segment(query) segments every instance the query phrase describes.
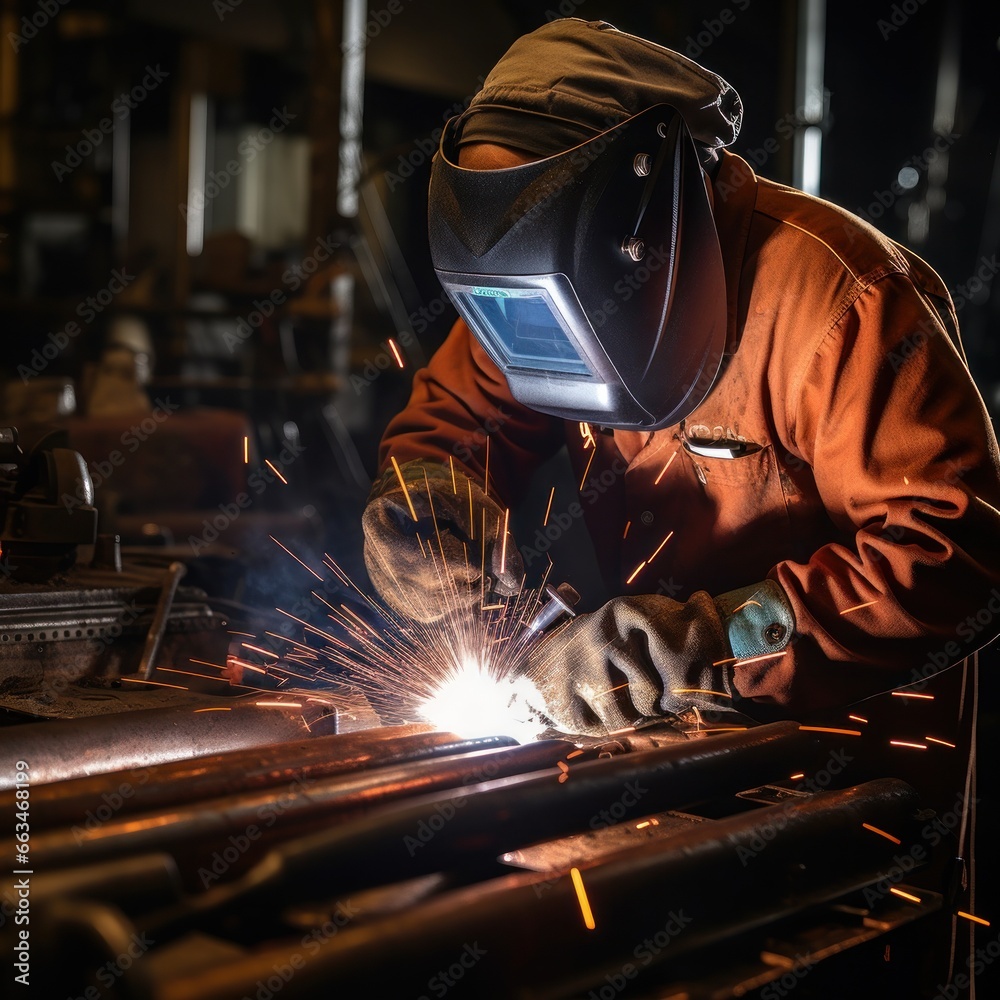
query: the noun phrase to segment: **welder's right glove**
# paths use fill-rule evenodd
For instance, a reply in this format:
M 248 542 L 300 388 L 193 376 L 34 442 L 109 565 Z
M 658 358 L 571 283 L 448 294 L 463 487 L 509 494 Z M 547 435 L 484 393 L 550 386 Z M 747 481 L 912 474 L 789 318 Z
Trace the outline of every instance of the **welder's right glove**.
M 640 595 L 614 598 L 596 612 L 579 616 L 539 643 L 531 653 L 526 676 L 534 683 L 544 703 L 543 711 L 562 732 L 598 736 L 633 725 L 639 720 L 679 712 L 693 706 L 703 709 L 732 709 L 736 693 L 732 683 L 733 660 L 783 651 L 794 633 L 794 615 L 782 588 L 775 581 L 767 581 L 713 599 L 705 592 L 696 593 L 684 604 L 662 595 Z
M 415 460 L 400 465 L 406 495 L 392 466 L 374 483 L 362 520 L 365 560 L 372 585 L 385 602 L 399 614 L 424 622 L 433 622 L 451 614 L 461 615 L 479 606 L 484 596 L 511 596 L 519 590 L 524 573 L 521 557 L 509 531 L 504 545 L 506 511 L 473 480 L 457 468 L 434 461 Z M 487 580 L 481 580 L 484 566 Z

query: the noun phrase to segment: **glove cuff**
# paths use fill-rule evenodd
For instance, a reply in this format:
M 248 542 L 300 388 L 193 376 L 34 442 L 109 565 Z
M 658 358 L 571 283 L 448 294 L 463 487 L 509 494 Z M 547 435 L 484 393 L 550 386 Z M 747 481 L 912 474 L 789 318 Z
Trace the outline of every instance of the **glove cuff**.
M 793 610 L 782 587 L 773 580 L 768 579 L 760 583 L 729 592 L 715 598 L 732 655 L 739 660 L 784 651 L 794 634 L 795 622 Z

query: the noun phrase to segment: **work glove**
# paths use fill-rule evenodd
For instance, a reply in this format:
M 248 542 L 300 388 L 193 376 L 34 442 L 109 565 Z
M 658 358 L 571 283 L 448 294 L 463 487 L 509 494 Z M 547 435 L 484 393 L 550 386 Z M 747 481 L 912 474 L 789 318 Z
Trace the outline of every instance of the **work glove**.
M 771 580 L 712 599 L 706 592 L 695 593 L 685 604 L 657 594 L 614 598 L 598 611 L 579 616 L 541 641 L 530 654 L 526 676 L 535 684 L 545 705 L 544 711 L 562 732 L 598 736 L 634 725 L 639 720 L 683 711 L 693 706 L 703 709 L 731 708 L 738 695 L 732 684 L 732 661 L 784 650 L 794 631 L 794 616 L 781 586 Z
M 507 511 L 474 480 L 458 469 L 438 462 L 415 460 L 399 466 L 406 494 L 392 466 L 374 483 L 362 520 L 365 561 L 373 587 L 389 606 L 400 614 L 428 624 L 450 615 L 462 616 L 498 595 L 505 598 L 519 592 L 524 572 L 521 556 L 509 532 L 503 545 Z M 485 567 L 486 581 L 481 578 Z

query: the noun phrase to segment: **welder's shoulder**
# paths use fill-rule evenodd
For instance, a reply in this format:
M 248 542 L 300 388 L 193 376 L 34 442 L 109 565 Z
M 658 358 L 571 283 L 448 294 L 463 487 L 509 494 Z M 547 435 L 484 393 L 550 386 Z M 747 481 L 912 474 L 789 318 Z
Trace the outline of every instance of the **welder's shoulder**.
M 864 219 L 830 202 L 759 177 L 754 214 L 756 228 L 767 234 L 763 238 L 787 260 L 797 261 L 798 266 L 834 283 L 845 296 L 857 295 L 889 276 L 898 276 L 909 281 L 926 293 L 944 299 L 948 293 L 940 277 L 925 261 L 889 238 Z

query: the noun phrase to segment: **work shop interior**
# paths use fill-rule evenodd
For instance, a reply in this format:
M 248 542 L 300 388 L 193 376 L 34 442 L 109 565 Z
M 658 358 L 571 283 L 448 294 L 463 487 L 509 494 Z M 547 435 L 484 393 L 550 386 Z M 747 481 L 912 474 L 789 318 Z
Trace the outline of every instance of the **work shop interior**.
M 1000 9 L 968 0 L 780 0 L 0 0 L 0 919 L 0 996 L 63 1000 L 293 1000 L 328 997 L 667 1000 L 996 997 L 1000 983 L 996 754 L 1000 721 L 1000 460 L 992 421 L 1000 410 Z

